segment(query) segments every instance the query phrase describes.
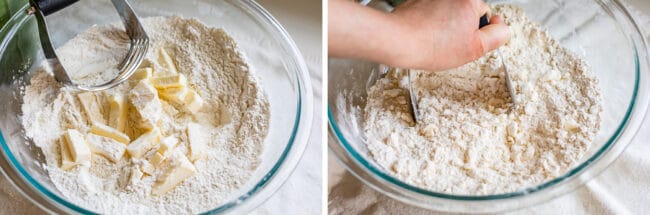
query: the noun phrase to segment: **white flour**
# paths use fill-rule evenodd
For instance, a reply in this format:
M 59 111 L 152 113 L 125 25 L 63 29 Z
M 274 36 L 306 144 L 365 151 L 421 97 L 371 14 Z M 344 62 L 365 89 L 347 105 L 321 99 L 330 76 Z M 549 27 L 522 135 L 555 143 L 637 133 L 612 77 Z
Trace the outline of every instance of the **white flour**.
M 415 86 L 420 98 L 418 102 L 422 116 L 421 122 L 416 126 L 410 114 L 405 72 L 391 72 L 372 87 L 369 93 L 365 119 L 365 131 L 370 140 L 367 145 L 372 157 L 382 167 L 396 177 L 410 184 L 435 191 L 454 194 L 479 195 L 505 193 L 533 186 L 561 175 L 580 161 L 600 127 L 602 106 L 597 81 L 586 63 L 563 47 L 536 24 L 529 21 L 521 9 L 511 6 L 497 7 L 495 12 L 503 15 L 513 34 L 512 39 L 501 50 L 515 85 L 520 105 L 514 112 L 509 112 L 509 97 L 496 52 L 456 69 L 442 72 L 418 72 Z
M 80 104 L 76 96 L 77 91 L 60 86 L 51 76 L 42 71 L 38 71 L 25 91 L 23 110 L 23 121 L 27 134 L 42 150 L 45 155 L 50 178 L 60 192 L 73 203 L 100 213 L 115 214 L 133 214 L 137 213 L 156 214 L 182 214 L 197 213 L 212 209 L 239 194 L 238 188 L 246 183 L 261 162 L 262 144 L 268 132 L 269 117 L 269 103 L 233 40 L 223 30 L 210 28 L 196 20 L 192 19 L 154 17 L 141 20 L 151 40 L 150 50 L 143 65 L 153 67 L 155 71 L 165 70 L 156 61 L 160 47 L 167 49 L 175 61 L 178 70 L 187 77 L 189 86 L 198 92 L 205 101 L 202 109 L 195 115 L 184 113 L 163 101 L 162 131 L 165 135 L 174 135 L 181 139 L 181 149 L 186 151 L 187 139 L 183 132 L 188 122 L 194 121 L 208 128 L 209 138 L 207 157 L 194 162 L 198 173 L 164 195 L 156 196 L 149 194 L 156 177 L 146 176 L 134 186 L 122 187 L 118 179 L 124 170 L 134 165 L 134 161 L 125 157 L 113 164 L 103 157 L 93 155 L 91 168 L 76 167 L 70 171 L 64 171 L 59 168 L 60 157 L 58 140 L 67 128 L 76 128 L 85 133 L 89 128 L 89 121 L 80 109 Z M 79 35 L 57 50 L 68 71 L 79 71 L 72 78 L 87 83 L 97 83 L 113 77 L 116 71 L 108 70 L 101 75 L 96 74 L 97 68 L 105 68 L 117 64 L 128 48 L 128 39 L 121 29 L 116 26 L 96 26 Z M 127 83 L 108 91 L 125 93 L 133 83 Z M 126 132 L 132 136 L 138 131 Z

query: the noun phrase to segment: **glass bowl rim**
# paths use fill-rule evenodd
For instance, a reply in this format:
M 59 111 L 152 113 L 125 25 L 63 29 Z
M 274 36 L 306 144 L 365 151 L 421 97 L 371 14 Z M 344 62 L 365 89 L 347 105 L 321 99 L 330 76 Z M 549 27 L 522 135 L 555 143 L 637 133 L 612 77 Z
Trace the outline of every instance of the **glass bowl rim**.
M 310 98 L 311 84 L 308 78 L 305 74 L 308 70 L 302 55 L 293 40 L 279 22 L 265 9 L 255 1 L 230 1 L 232 5 L 241 9 L 243 13 L 247 14 L 260 25 L 266 24 L 275 31 L 276 36 L 283 40 L 291 55 L 297 69 L 292 82 L 296 84 L 295 88 L 297 94 L 295 119 L 289 140 L 280 156 L 267 173 L 264 173 L 260 180 L 250 189 L 244 193 L 221 204 L 217 207 L 201 213 L 202 214 L 215 214 L 227 212 L 255 197 L 270 184 L 277 184 L 270 194 L 275 193 L 289 177 L 296 167 L 306 148 L 306 141 L 302 141 L 304 136 L 310 133 L 312 117 L 311 112 L 312 107 Z M 45 187 L 31 176 L 20 163 L 9 148 L 0 130 L 0 145 L 4 155 L 8 158 L 12 167 L 20 173 L 19 177 L 25 181 L 40 194 L 73 211 L 84 214 L 97 214 L 62 198 Z M 29 4 L 25 4 L 8 20 L 0 31 L 1 40 L 0 51 L 4 53 L 9 42 L 14 38 L 17 31 L 25 26 L 32 16 L 19 11 L 27 11 Z M 19 192 L 36 204 L 42 207 L 40 203 L 35 201 L 6 176 L 6 170 L 1 171 Z M 276 177 L 280 171 L 288 172 L 283 179 Z M 255 203 L 252 208 L 264 202 L 266 198 Z M 278 183 L 274 183 L 276 178 L 282 180 Z
M 327 113 L 330 134 L 331 133 L 343 147 L 344 151 L 353 158 L 352 160 L 358 164 L 365 172 L 369 171 L 371 175 L 378 176 L 382 181 L 386 181 L 396 187 L 427 196 L 452 200 L 467 201 L 474 201 L 478 202 L 482 201 L 499 200 L 508 199 L 537 193 L 547 188 L 552 187 L 577 176 L 582 172 L 588 169 L 594 163 L 605 155 L 611 148 L 626 128 L 636 104 L 640 81 L 640 65 L 638 51 L 636 42 L 628 36 L 633 46 L 635 67 L 635 73 L 634 90 L 624 117 L 612 136 L 608 138 L 607 142 L 601 147 L 589 158 L 571 169 L 561 176 L 537 185 L 512 192 L 498 194 L 484 195 L 457 195 L 433 191 L 408 184 L 397 178 L 384 172 L 381 168 L 372 164 L 357 151 L 344 136 L 333 115 L 331 106 L 328 102 Z M 370 183 L 353 171 L 350 171 L 357 177 L 366 183 Z M 338 158 L 345 167 L 350 170 L 347 164 Z M 372 184 L 371 188 L 382 190 L 382 189 Z M 614 1 L 624 10 L 626 10 L 618 1 Z M 634 23 L 634 20 L 630 18 L 630 21 Z M 336 152 L 334 156 L 339 156 Z

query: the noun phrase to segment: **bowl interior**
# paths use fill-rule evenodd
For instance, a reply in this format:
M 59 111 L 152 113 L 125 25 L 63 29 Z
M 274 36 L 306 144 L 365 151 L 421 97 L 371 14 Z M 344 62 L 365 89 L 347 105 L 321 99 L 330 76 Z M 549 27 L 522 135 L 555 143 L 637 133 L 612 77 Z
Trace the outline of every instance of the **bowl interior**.
M 130 1 L 133 8 L 140 17 L 179 15 L 188 18 L 197 18 L 210 27 L 222 28 L 234 38 L 269 100 L 271 113 L 269 133 L 265 140 L 261 163 L 253 176 L 237 192 L 230 195 L 227 202 L 215 206 L 211 213 L 227 210 L 245 201 L 265 187 L 285 161 L 294 141 L 300 119 L 301 84 L 298 73 L 303 70 L 300 60 L 296 58 L 295 51 L 291 41 L 280 31 L 276 23 L 254 3 L 234 0 L 228 1 L 185 1 L 181 4 L 171 0 Z M 0 47 L 0 62 L 2 73 L 0 77 L 0 110 L 0 127 L 4 141 L 0 141 L 7 155 L 24 178 L 51 200 L 69 209 L 79 212 L 88 212 L 92 210 L 82 208 L 67 200 L 52 184 L 43 165 L 44 160 L 41 151 L 24 134 L 24 130 L 20 120 L 22 100 L 21 92 L 39 66 L 44 57 L 40 49 L 35 19 L 31 16 L 22 16 L 15 19 L 15 25 L 10 29 L 4 29 L 5 38 Z M 54 46 L 59 47 L 77 34 L 94 25 L 121 22 L 110 1 L 80 1 L 46 18 Z
M 599 80 L 599 86 L 604 99 L 601 128 L 590 148 L 577 166 L 559 178 L 533 187 L 523 188 L 518 192 L 484 196 L 459 196 L 425 190 L 405 184 L 380 167 L 369 154 L 363 129 L 364 119 L 364 110 L 368 89 L 377 81 L 382 69 L 376 63 L 344 59 L 330 59 L 329 64 L 329 94 L 328 98 L 329 108 L 329 121 L 334 135 L 354 161 L 360 163 L 365 171 L 403 189 L 413 191 L 426 196 L 469 200 L 496 199 L 528 194 L 556 184 L 566 178 L 574 176 L 600 157 L 614 144 L 628 121 L 634 104 L 639 78 L 637 47 L 624 26 L 619 22 L 621 14 L 613 12 L 614 8 L 609 1 L 579 0 L 538 1 L 515 0 L 511 1 L 493 1 L 487 3 L 498 4 L 513 4 L 522 7 L 531 20 L 540 23 L 556 39 L 563 45 L 586 60 Z

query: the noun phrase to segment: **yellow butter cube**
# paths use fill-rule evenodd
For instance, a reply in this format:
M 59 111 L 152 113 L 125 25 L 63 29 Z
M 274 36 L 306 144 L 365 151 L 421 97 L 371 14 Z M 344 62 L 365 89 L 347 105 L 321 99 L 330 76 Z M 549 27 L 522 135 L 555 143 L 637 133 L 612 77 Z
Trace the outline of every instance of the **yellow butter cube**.
M 203 105 L 203 99 L 199 96 L 197 92 L 193 90 L 188 90 L 188 92 L 185 97 L 184 102 L 184 107 L 191 113 L 195 113 L 199 111 Z
M 150 161 L 144 160 L 143 160 L 140 165 L 140 168 L 143 173 L 150 175 L 154 175 L 155 171 L 155 169 L 154 165 L 149 162 Z
M 169 88 L 160 90 L 160 97 L 167 101 L 171 102 L 182 108 L 186 111 L 190 113 L 195 113 L 201 109 L 204 103 L 204 101 L 197 92 L 193 90 L 186 87 L 177 87 L 173 88 Z
M 176 137 L 172 136 L 170 136 L 163 138 L 161 141 L 160 147 L 159 147 L 158 151 L 162 156 L 167 157 L 170 155 L 174 148 L 178 145 L 179 141 Z
M 174 75 L 169 75 L 156 77 L 152 78 L 152 82 L 155 88 L 158 89 L 174 88 L 179 87 L 184 87 L 187 85 L 187 81 L 186 77 L 182 74 L 172 74 Z
M 146 68 L 141 68 L 136 70 L 130 77 L 129 80 L 136 81 L 147 79 L 151 78 L 153 75 L 153 69 L 148 67 L 144 67 Z
M 66 144 L 64 140 L 60 140 L 59 142 L 60 146 L 61 158 L 61 169 L 66 170 L 68 170 L 75 166 L 75 163 Z
M 109 115 L 108 125 L 116 129 L 121 132 L 125 132 L 125 130 L 127 119 L 127 114 L 128 110 L 127 101 L 126 97 L 119 95 L 110 95 L 108 98 L 110 110 Z
M 129 99 L 133 101 L 134 100 L 143 101 L 147 101 L 155 99 L 159 96 L 157 91 L 151 84 L 148 80 L 142 80 L 138 82 L 138 84 L 132 88 L 129 95 Z
M 141 179 L 143 176 L 144 175 L 142 171 L 137 166 L 133 166 L 132 168 L 131 166 L 131 173 L 129 179 L 129 185 L 132 186 L 136 184 L 141 181 Z
M 161 154 L 158 152 L 157 151 L 154 155 L 149 158 L 149 162 L 153 165 L 155 166 L 159 166 L 165 159 L 165 157 Z
M 124 155 L 127 146 L 123 144 L 115 140 L 115 139 L 97 135 L 93 134 L 87 134 L 87 141 L 91 147 L 91 150 L 95 153 L 103 156 L 109 159 L 110 161 L 115 162 L 119 161 Z
M 160 142 L 160 146 L 157 151 L 157 152 L 152 155 L 149 159 L 149 161 L 152 165 L 156 166 L 160 166 L 160 164 L 164 162 L 171 154 L 174 150 L 174 148 L 178 145 L 179 141 L 178 139 L 172 136 L 168 136 L 170 137 L 163 138 Z
M 207 146 L 208 140 L 209 142 L 209 137 L 207 133 L 200 124 L 194 123 L 189 123 L 187 126 L 186 133 L 188 138 L 189 146 L 189 159 L 193 162 L 206 156 Z
M 116 129 L 106 125 L 98 123 L 94 123 L 91 128 L 90 132 L 97 135 L 106 137 L 111 138 L 119 142 L 124 144 L 128 144 L 130 142 L 130 138 L 124 133 Z
M 127 146 L 127 151 L 131 157 L 136 158 L 142 158 L 145 154 L 147 152 L 157 146 L 160 140 L 161 134 L 159 128 L 155 128 L 143 134 Z
M 164 89 L 159 91 L 160 95 L 161 98 L 167 101 L 181 106 L 184 105 L 184 101 L 186 96 L 189 91 L 186 87 L 180 87 L 178 88 L 170 88 Z
M 140 127 L 149 130 L 156 126 L 161 117 L 162 111 L 162 104 L 158 98 L 158 94 L 156 89 L 146 80 L 142 80 L 130 91 L 129 98 L 130 102 L 139 114 L 141 118 Z
M 75 164 L 80 164 L 87 163 L 89 164 L 91 160 L 91 151 L 85 140 L 84 136 L 80 132 L 75 129 L 70 129 L 66 131 L 63 137 L 65 143 L 70 154 L 70 157 Z
M 196 173 L 196 169 L 192 163 L 183 155 L 178 153 L 174 153 L 170 159 L 172 159 L 170 167 L 158 178 L 152 189 L 152 193 L 155 195 L 161 195 L 169 191 L 181 183 L 188 178 L 194 176 Z
M 97 122 L 105 124 L 106 122 L 105 118 L 103 114 L 103 106 L 101 102 L 101 98 L 100 98 L 93 92 L 85 92 L 77 94 L 77 96 L 81 104 L 83 110 L 91 123 Z
M 121 169 L 121 172 L 118 178 L 118 186 L 125 188 L 128 190 L 133 190 L 135 185 L 139 182 L 140 182 L 144 174 L 143 173 L 138 166 L 134 165 L 130 166 L 128 166 Z

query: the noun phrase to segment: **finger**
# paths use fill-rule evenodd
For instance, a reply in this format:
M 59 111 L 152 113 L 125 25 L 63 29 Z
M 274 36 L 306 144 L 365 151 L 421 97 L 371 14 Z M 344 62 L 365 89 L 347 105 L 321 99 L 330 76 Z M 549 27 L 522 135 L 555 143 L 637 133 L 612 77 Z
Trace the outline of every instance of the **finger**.
M 482 44 L 484 54 L 497 48 L 503 45 L 510 39 L 511 35 L 508 26 L 503 23 L 503 18 L 499 16 L 495 16 L 490 20 L 494 22 L 484 27 L 484 28 L 480 29 L 480 37 Z
M 496 15 L 493 15 L 490 19 L 490 23 L 493 24 L 504 24 L 504 20 L 502 16 L 498 15 L 494 14 Z
M 489 17 L 491 14 L 491 10 L 489 6 L 482 0 L 476 0 L 476 2 L 475 6 L 476 10 L 475 10 L 477 13 L 477 17 L 480 17 L 487 14 Z

